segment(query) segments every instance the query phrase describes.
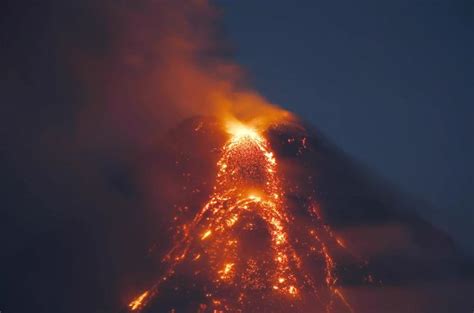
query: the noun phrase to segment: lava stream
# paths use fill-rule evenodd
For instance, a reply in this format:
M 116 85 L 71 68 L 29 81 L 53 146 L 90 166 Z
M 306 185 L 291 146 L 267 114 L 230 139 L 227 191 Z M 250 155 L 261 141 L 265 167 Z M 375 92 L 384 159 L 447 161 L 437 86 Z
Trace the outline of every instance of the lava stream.
M 255 130 L 239 124 L 229 127 L 231 136 L 222 149 L 222 155 L 217 164 L 218 171 L 212 196 L 188 225 L 182 225 L 184 235 L 164 258 L 169 264 L 168 270 L 150 290 L 144 292 L 129 304 L 129 311 L 141 311 L 157 295 L 161 284 L 170 279 L 175 273 L 177 265 L 184 261 L 197 262 L 202 255 L 206 256 L 213 276 L 211 280 L 214 288 L 208 292 L 211 312 L 242 312 L 251 293 L 256 292 L 269 293 L 290 302 L 297 302 L 309 294 L 320 301 L 319 284 L 302 266 L 302 257 L 297 252 L 291 240 L 289 231 L 293 218 L 285 208 L 285 194 L 282 189 L 278 173 L 277 162 L 266 139 Z M 322 225 L 320 214 L 313 204 L 308 212 L 313 219 L 313 224 L 322 226 L 308 229 L 306 240 L 311 251 L 323 258 L 325 266 L 323 283 L 330 294 L 330 300 L 324 304 L 326 311 L 330 312 L 336 298 L 350 312 L 352 309 L 336 285 L 337 279 L 334 274 L 335 263 L 323 238 L 328 238 L 337 241 L 328 227 Z M 244 231 L 252 231 L 259 223 L 264 225 L 268 233 L 269 239 L 268 255 L 250 252 L 248 256 L 242 253 L 240 234 Z M 265 267 L 265 273 L 258 270 Z

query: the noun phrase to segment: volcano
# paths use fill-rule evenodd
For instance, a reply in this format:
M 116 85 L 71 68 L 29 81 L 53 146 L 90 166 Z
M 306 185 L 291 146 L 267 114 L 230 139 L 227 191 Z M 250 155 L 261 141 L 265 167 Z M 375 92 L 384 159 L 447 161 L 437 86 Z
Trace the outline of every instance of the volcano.
M 198 117 L 187 120 L 174 129 L 148 153 L 142 166 L 140 180 L 149 186 L 150 210 L 160 211 L 159 239 L 152 250 L 156 261 L 141 283 L 143 287 L 129 303 L 125 311 L 132 312 L 384 312 L 444 312 L 453 306 L 468 307 L 465 298 L 472 290 L 472 277 L 469 263 L 445 234 L 421 219 L 414 210 L 420 204 L 402 195 L 370 175 L 333 146 L 318 132 L 296 120 L 271 124 L 262 131 L 238 122 L 228 123 L 224 128 L 218 119 Z M 457 289 L 455 293 L 446 287 L 455 285 Z

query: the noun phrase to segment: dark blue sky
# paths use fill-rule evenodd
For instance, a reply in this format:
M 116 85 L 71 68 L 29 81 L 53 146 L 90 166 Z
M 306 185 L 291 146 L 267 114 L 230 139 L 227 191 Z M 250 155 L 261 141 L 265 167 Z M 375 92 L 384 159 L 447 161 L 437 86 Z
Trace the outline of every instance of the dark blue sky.
M 247 69 L 255 87 L 271 101 L 299 114 L 316 126 L 344 150 L 405 191 L 430 203 L 432 210 L 421 212 L 424 216 L 446 229 L 472 253 L 474 249 L 472 241 L 474 224 L 473 145 L 474 121 L 472 63 L 474 32 L 472 22 L 474 18 L 472 1 L 423 1 L 419 0 L 377 1 L 252 1 L 218 0 L 224 11 L 224 25 L 235 50 L 237 61 Z

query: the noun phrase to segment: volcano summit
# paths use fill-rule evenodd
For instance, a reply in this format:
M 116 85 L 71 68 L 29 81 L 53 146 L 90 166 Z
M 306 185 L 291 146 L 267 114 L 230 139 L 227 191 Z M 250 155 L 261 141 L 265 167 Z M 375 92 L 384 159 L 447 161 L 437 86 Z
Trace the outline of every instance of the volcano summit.
M 323 139 L 310 134 L 299 122 L 284 122 L 272 125 L 262 132 L 239 123 L 224 127 L 212 119 L 199 119 L 188 120 L 169 135 L 167 151 L 177 151 L 179 155 L 172 155 L 177 173 L 185 170 L 186 183 L 183 190 L 204 195 L 206 187 L 211 196 L 201 204 L 186 202 L 186 191 L 180 194 L 172 229 L 174 242 L 162 261 L 166 269 L 154 285 L 139 294 L 129 305 L 129 311 L 146 312 L 369 312 L 367 308 L 381 310 L 375 299 L 381 297 L 392 303 L 394 294 L 385 290 L 394 283 L 421 279 L 416 276 L 407 277 L 420 262 L 424 262 L 429 279 L 439 279 L 441 272 L 452 278 L 457 276 L 462 267 L 462 258 L 443 234 L 431 228 L 408 210 L 406 202 L 380 187 L 370 185 L 369 180 Z M 427 248 L 415 235 L 436 238 L 444 261 L 440 262 L 432 258 L 419 259 Z M 198 175 L 201 170 L 212 172 L 212 167 L 203 169 L 198 160 L 190 157 L 192 152 L 199 156 L 202 151 L 210 159 L 215 158 L 214 175 Z M 188 151 L 190 141 L 202 142 L 208 147 L 200 146 L 199 151 Z M 419 290 L 419 295 L 426 298 L 436 290 Z M 387 247 L 380 246 L 380 240 L 389 242 L 395 246 Z M 400 263 L 391 265 L 390 258 L 398 258 Z M 400 272 L 396 277 L 391 276 L 393 272 Z M 360 198 L 353 202 L 354 194 Z M 207 187 L 213 179 L 212 188 Z

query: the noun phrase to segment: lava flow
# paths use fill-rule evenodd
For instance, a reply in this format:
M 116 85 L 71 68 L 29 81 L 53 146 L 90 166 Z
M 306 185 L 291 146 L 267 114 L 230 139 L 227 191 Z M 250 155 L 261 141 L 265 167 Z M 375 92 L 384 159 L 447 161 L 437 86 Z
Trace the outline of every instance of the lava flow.
M 323 224 L 315 202 L 308 206 L 307 212 L 311 219 L 311 227 L 302 230 L 304 234 L 295 239 L 290 230 L 293 226 L 294 218 L 285 203 L 285 196 L 279 175 L 277 161 L 265 137 L 256 130 L 235 122 L 228 129 L 230 137 L 223 147 L 221 157 L 217 164 L 218 170 L 213 193 L 208 201 L 189 223 L 181 226 L 182 236 L 164 259 L 168 264 L 168 270 L 151 289 L 142 293 L 129 304 L 129 310 L 136 312 L 145 309 L 149 303 L 160 296 L 160 287 L 178 273 L 178 265 L 185 261 L 191 264 L 201 263 L 206 269 L 193 271 L 195 276 L 204 271 L 209 282 L 205 288 L 206 303 L 202 303 L 193 311 L 198 312 L 247 312 L 262 311 L 265 302 L 273 303 L 273 313 L 285 306 L 294 312 L 307 311 L 308 303 L 319 302 L 322 311 L 331 312 L 337 304 L 343 311 L 353 312 L 338 286 L 335 274 L 335 262 L 329 251 L 328 239 L 343 247 L 342 242 L 334 237 L 330 229 Z M 320 259 L 322 268 L 319 276 L 310 271 L 307 260 L 312 258 Z M 245 248 L 249 240 L 254 245 L 250 248 Z

